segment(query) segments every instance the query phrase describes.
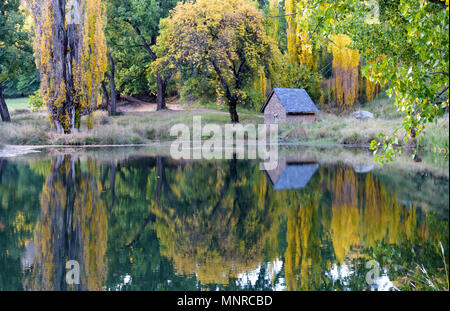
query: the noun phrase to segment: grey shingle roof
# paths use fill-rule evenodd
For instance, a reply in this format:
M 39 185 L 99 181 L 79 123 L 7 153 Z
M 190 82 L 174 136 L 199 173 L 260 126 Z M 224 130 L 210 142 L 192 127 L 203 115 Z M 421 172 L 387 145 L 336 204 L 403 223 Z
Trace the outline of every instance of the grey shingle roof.
M 300 189 L 305 187 L 316 171 L 320 166 L 317 164 L 299 164 L 291 165 L 293 164 L 288 164 L 278 180 L 275 183 L 273 187 L 276 191 L 277 190 Z
M 276 88 L 274 88 L 272 93 L 262 108 L 260 112 L 264 112 L 265 108 L 273 95 L 276 94 L 287 113 L 316 113 L 319 111 L 307 92 L 303 89 Z

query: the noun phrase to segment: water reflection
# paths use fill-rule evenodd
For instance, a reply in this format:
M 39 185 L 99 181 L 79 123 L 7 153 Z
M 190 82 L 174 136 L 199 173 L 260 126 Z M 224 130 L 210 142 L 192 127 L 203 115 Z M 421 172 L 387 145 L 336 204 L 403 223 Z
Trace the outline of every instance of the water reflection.
M 71 288 L 79 290 L 100 290 L 105 282 L 105 255 L 107 244 L 107 230 L 108 226 L 105 201 L 100 198 L 102 191 L 102 185 L 99 181 L 100 172 L 91 158 L 86 161 L 86 169 L 82 172 L 80 161 L 67 156 L 59 156 L 52 161 L 50 171 L 46 177 L 40 197 L 40 215 L 36 222 L 33 237 L 26 247 L 26 257 L 30 256 L 30 249 L 35 249 L 30 258 L 26 258 L 27 263 L 33 259 L 31 271 L 24 280 L 24 288 L 32 290 L 66 290 Z M 66 281 L 66 260 L 76 260 L 80 265 L 80 284 L 68 285 Z
M 277 168 L 273 170 L 267 170 L 266 173 L 272 185 L 274 190 L 290 190 L 301 189 L 305 187 L 319 167 L 319 166 L 313 158 L 307 158 L 299 156 L 291 157 L 281 156 L 279 159 Z
M 397 198 L 398 188 L 386 186 L 389 172 L 370 171 L 357 174 L 353 168 L 340 165 L 319 165 L 314 159 L 297 156 L 282 158 L 278 170 L 262 173 L 257 163 L 246 161 L 217 161 L 183 162 L 161 157 L 128 157 L 122 160 L 107 161 L 66 155 L 46 159 L 0 163 L 0 288 L 34 290 L 91 290 L 114 289 L 124 290 L 275 289 L 298 290 L 370 289 L 371 285 L 366 283 L 365 261 L 376 259 L 383 268 L 384 278 L 396 282 L 417 264 L 424 264 L 434 272 L 444 266 L 439 253 L 439 240 L 443 245 L 448 259 L 448 220 L 433 216 L 432 210 L 425 211 Z M 66 263 L 69 259 L 80 262 L 80 285 L 68 285 L 66 281 Z M 446 208 L 436 199 L 436 209 Z M 448 190 L 448 179 L 441 187 Z

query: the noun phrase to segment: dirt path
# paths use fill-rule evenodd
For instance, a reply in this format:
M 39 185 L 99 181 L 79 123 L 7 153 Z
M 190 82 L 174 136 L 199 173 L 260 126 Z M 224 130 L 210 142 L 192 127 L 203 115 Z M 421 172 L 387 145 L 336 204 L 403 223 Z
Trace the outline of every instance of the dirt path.
M 131 114 L 136 113 L 141 113 L 156 112 L 157 104 L 155 103 L 151 103 L 135 99 L 133 97 L 131 101 L 128 97 L 127 101 L 123 103 L 118 106 L 118 111 L 123 113 L 127 113 Z M 228 112 L 211 109 L 190 109 L 188 105 L 175 104 L 167 103 L 167 110 L 161 111 L 158 113 L 180 113 L 184 112 L 197 113 L 211 113 L 228 114 Z M 264 117 L 261 115 L 255 115 L 259 117 Z

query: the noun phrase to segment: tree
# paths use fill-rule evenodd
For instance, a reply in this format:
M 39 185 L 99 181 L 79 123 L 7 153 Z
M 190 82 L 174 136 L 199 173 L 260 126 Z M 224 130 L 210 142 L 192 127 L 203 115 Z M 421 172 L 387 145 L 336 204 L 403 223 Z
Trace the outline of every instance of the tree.
M 88 128 L 93 128 L 93 112 L 98 106 L 101 101 L 101 85 L 107 65 L 106 54 L 106 42 L 103 27 L 104 8 L 101 0 L 84 0 L 62 1 L 53 0 L 43 2 L 29 1 L 29 8 L 33 15 L 35 32 L 34 45 L 37 65 L 40 71 L 42 96 L 47 107 L 51 123 L 58 133 L 70 134 L 75 128 L 80 128 L 81 115 L 88 115 Z
M 359 73 L 358 66 L 359 68 L 360 56 L 359 51 L 348 48 L 353 41 L 346 35 L 338 34 L 331 36 L 333 43 L 329 45 L 333 53 L 333 90 L 335 98 L 334 101 L 341 109 L 354 107 L 353 105 L 358 96 L 358 90 L 359 82 L 358 77 Z
M 20 4 L 19 0 L 1 0 L 0 3 L 0 64 L 0 115 L 3 122 L 10 122 L 10 116 L 4 97 L 4 92 L 8 84 L 14 84 L 22 68 L 24 59 L 32 52 L 27 44 L 27 33 L 23 30 L 24 19 L 20 9 Z
M 152 62 L 158 58 L 153 50 L 159 31 L 159 20 L 169 15 L 170 10 L 177 4 L 178 0 L 108 0 L 108 40 L 115 56 L 122 60 L 127 62 L 130 69 L 126 74 L 127 79 L 131 75 L 136 76 L 137 72 L 141 78 L 146 76 L 146 72 Z M 155 75 L 157 87 L 157 110 L 166 109 L 166 93 L 168 81 L 171 77 L 163 76 L 159 71 L 155 71 Z
M 341 0 L 332 2 L 324 0 L 309 1 L 310 12 L 308 23 L 313 26 L 309 36 L 316 44 L 329 45 L 331 40 L 331 35 L 346 34 L 354 41 L 350 48 L 357 49 L 368 64 L 362 68 L 363 74 L 373 82 L 382 85 L 388 84 L 388 94 L 395 98 L 395 105 L 406 115 L 402 125 L 409 137 L 404 137 L 405 144 L 411 138 L 419 137 L 426 124 L 434 120 L 448 109 L 449 87 L 449 21 L 448 0 L 415 1 L 411 0 L 391 0 L 365 1 Z M 399 138 L 380 135 L 379 142 L 372 142 L 372 147 L 377 153 L 376 159 L 383 161 L 392 159 L 396 153 L 394 145 L 399 144 Z M 302 13 L 298 8 L 294 13 Z
M 190 66 L 205 74 L 210 74 L 217 82 L 217 91 L 220 97 L 225 99 L 229 108 L 232 123 L 238 123 L 239 119 L 236 108 L 248 95 L 242 90 L 249 84 L 253 85 L 254 78 L 260 76 L 259 67 L 268 67 L 270 60 L 271 46 L 264 30 L 263 15 L 257 8 L 255 3 L 243 0 L 232 0 L 225 3 L 218 0 L 200 0 L 195 2 L 179 3 L 170 17 L 162 21 L 161 35 L 158 39 L 157 54 L 159 58 L 156 63 L 155 70 L 175 70 L 184 66 Z

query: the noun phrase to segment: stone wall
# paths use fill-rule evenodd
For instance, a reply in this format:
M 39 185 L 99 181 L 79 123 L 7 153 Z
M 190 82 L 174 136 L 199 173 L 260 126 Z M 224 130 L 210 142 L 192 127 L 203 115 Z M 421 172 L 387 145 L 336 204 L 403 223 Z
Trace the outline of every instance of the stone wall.
M 286 123 L 286 112 L 284 108 L 281 104 L 276 94 L 273 94 L 273 95 L 270 100 L 265 109 L 264 114 L 265 123 L 267 124 L 282 123 Z M 278 114 L 278 121 L 275 120 L 275 114 Z
M 287 114 L 284 108 L 280 102 L 276 94 L 273 94 L 272 98 L 267 105 L 264 112 L 264 116 L 265 124 L 284 123 L 311 123 L 315 122 L 315 114 L 304 114 L 306 115 L 298 114 L 295 115 Z M 277 121 L 275 118 L 275 114 L 279 115 L 278 116 Z

